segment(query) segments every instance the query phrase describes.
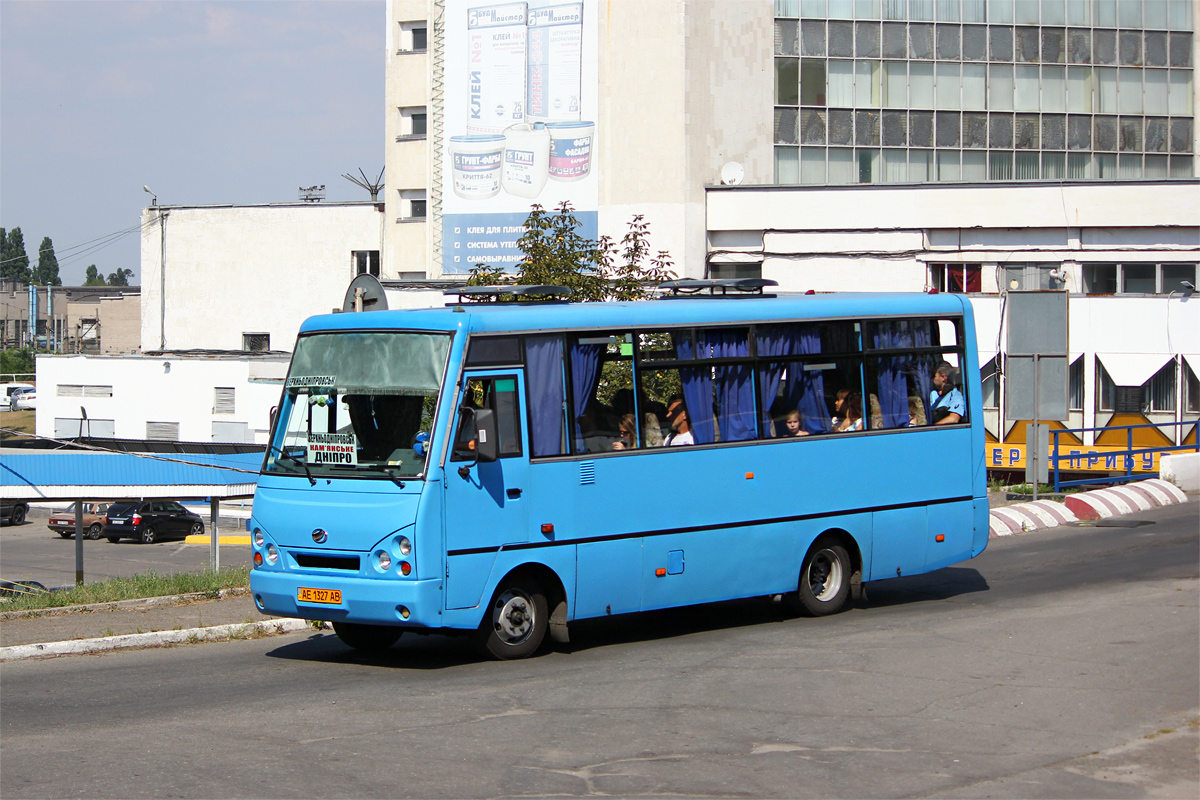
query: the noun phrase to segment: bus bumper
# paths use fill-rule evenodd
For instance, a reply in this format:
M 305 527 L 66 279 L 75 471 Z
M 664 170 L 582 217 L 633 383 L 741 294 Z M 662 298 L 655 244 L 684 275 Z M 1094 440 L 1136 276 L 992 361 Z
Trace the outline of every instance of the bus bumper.
M 251 571 L 250 590 L 259 611 L 275 616 L 328 621 L 419 628 L 439 628 L 443 626 L 441 607 L 442 599 L 442 582 L 438 580 L 396 580 L 341 577 L 331 581 L 327 575 L 301 574 L 290 572 L 257 569 Z M 341 590 L 341 601 L 335 604 L 312 603 L 299 601 L 298 594 L 301 587 Z

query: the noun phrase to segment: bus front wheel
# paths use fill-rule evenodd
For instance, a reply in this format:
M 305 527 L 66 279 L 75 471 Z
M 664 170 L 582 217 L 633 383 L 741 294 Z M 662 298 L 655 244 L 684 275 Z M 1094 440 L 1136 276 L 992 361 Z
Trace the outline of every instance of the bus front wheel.
M 838 612 L 844 607 L 849 597 L 852 571 L 850 558 L 844 546 L 831 541 L 818 543 L 807 556 L 802 567 L 798 589 L 799 611 L 811 616 L 824 616 Z
M 524 658 L 536 652 L 544 640 L 548 625 L 548 605 L 544 592 L 539 584 L 530 579 L 510 579 L 501 583 L 494 595 L 482 622 L 479 632 L 479 644 L 484 654 L 494 659 L 505 660 Z
M 338 622 L 332 623 L 336 635 L 343 643 L 356 650 L 366 653 L 377 654 L 386 651 L 401 637 L 402 630 L 394 627 Z

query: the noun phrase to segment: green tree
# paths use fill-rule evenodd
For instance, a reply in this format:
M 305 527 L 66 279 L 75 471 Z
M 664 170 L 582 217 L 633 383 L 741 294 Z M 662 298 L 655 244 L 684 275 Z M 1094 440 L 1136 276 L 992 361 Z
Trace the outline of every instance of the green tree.
M 38 263 L 32 274 L 33 283 L 45 286 L 61 286 L 61 280 L 59 276 L 59 268 L 51 238 L 47 236 L 43 240 L 38 251 Z
M 21 229 L 17 227 L 9 231 L 5 239 L 3 257 L 0 267 L 0 277 L 17 279 L 29 283 L 31 278 L 31 272 Z
M 649 252 L 649 225 L 640 214 L 634 216 L 619 244 L 610 237 L 602 235 L 597 242 L 579 234 L 580 223 L 568 202 L 564 201 L 554 212 L 535 204 L 524 224 L 524 232 L 517 244 L 524 256 L 515 274 L 484 264 L 477 264 L 467 281 L 467 285 L 559 285 L 571 289 L 571 301 L 637 300 L 650 296 L 653 285 L 675 278 L 667 251 L 660 251 L 646 263 Z
M 133 275 L 133 270 L 118 268 L 115 273 L 110 273 L 107 279 L 107 286 L 130 286 L 128 278 Z
M 100 275 L 96 265 L 92 264 L 87 269 L 85 279 L 84 286 L 103 286 L 107 285 L 104 277 Z
M 11 374 L 26 375 L 35 373 L 35 361 L 33 351 L 29 348 L 13 348 L 0 351 L 0 374 Z

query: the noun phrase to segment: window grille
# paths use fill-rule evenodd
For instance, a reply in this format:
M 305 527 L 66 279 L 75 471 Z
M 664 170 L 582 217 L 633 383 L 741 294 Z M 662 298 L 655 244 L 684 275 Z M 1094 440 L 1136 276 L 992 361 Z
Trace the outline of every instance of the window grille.
M 146 438 L 153 440 L 179 441 L 179 422 L 146 422 Z
M 231 414 L 235 413 L 235 389 L 231 387 L 214 387 L 214 403 L 213 414 Z
M 270 350 L 270 335 L 267 333 L 243 333 L 243 350 L 251 352 L 265 352 Z

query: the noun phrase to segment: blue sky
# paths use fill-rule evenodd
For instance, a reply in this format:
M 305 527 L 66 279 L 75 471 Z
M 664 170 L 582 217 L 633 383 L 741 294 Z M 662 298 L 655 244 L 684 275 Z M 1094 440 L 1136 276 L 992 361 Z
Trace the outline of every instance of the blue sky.
M 111 1 L 0 0 L 0 227 L 21 227 L 32 265 L 43 236 L 53 238 L 63 284 L 82 284 L 86 267 L 94 262 L 104 276 L 119 267 L 133 269 L 139 283 L 139 213 L 152 200 L 141 188 L 148 184 L 163 205 L 284 202 L 297 200 L 297 187 L 324 183 L 329 200 L 367 200 L 367 192 L 339 176 L 362 169 L 373 179 L 383 166 L 385 0 L 327 0 L 323 2 L 165 0 Z

